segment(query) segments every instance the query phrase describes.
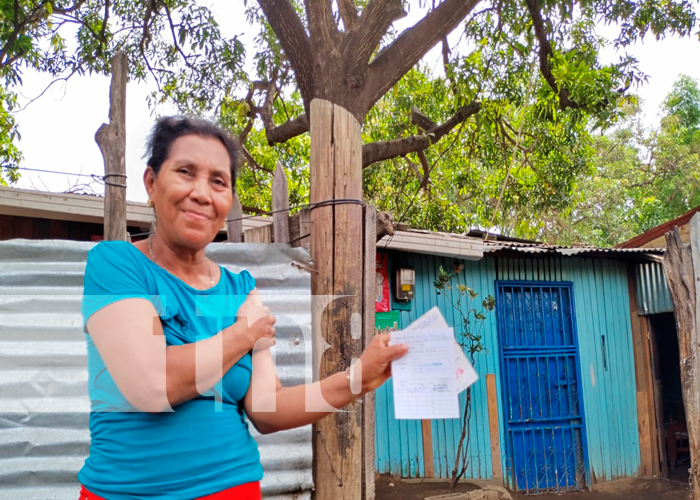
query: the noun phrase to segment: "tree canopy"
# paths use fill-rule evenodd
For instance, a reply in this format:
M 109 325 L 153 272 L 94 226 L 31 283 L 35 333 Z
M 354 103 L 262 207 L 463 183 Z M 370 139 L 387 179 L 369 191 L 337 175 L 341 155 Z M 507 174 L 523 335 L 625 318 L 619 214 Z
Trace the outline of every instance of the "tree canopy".
M 278 159 L 289 173 L 293 205 L 306 201 L 309 188 L 308 100 L 325 97 L 347 107 L 363 125 L 364 196 L 412 226 L 459 232 L 473 226 L 491 227 L 525 236 L 570 238 L 552 229 L 556 214 L 574 213 L 573 204 L 581 204 L 581 179 L 590 179 L 603 149 L 600 141 L 615 140 L 613 135 L 595 135 L 621 122 L 634 102 L 633 89 L 648 78 L 624 49 L 642 37 L 689 36 L 698 26 L 691 1 L 584 1 L 388 0 L 251 0 L 246 8 L 247 28 L 257 33 L 255 46 L 244 46 L 238 37 L 225 38 L 220 27 L 241 19 L 220 19 L 201 3 L 193 0 L 86 0 L 60 1 L 6 0 L 0 3 L 0 78 L 3 82 L 0 115 L 0 153 L 5 167 L 15 167 L 21 158 L 12 111 L 24 68 L 33 68 L 59 79 L 94 73 L 108 73 L 111 56 L 119 49 L 128 54 L 132 78 L 155 82 L 154 100 L 174 103 L 181 112 L 211 116 L 241 138 L 247 167 L 240 176 L 239 193 L 244 206 L 269 209 L 272 173 Z M 687 132 L 699 124 L 691 105 L 697 97 L 685 92 L 666 101 L 667 116 L 675 116 Z M 607 42 L 619 48 L 620 60 L 610 64 L 602 63 L 601 50 Z M 421 60 L 434 45 L 442 48 L 437 71 Z M 595 30 L 602 23 L 618 26 L 615 40 L 604 40 Z M 393 24 L 408 14 L 417 21 L 401 32 Z
M 700 131 L 695 117 L 700 116 L 700 88 L 697 81 L 682 74 L 664 101 L 658 127 L 650 128 L 644 125 L 637 106 L 629 106 L 627 117 L 607 133 L 595 135 L 593 139 L 595 167 L 577 182 L 577 193 L 566 210 L 543 215 L 540 236 L 544 239 L 563 243 L 584 242 L 607 246 L 623 242 L 651 228 L 674 218 L 700 205 Z

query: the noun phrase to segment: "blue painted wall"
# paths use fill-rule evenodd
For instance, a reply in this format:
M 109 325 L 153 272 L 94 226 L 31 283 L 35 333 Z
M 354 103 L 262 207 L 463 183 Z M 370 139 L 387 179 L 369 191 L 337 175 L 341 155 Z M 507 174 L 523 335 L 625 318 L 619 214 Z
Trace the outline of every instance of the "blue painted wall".
M 495 280 L 573 281 L 581 367 L 580 379 L 582 384 L 591 479 L 596 482 L 637 475 L 640 465 L 639 439 L 637 428 L 636 393 L 626 270 L 625 263 L 585 258 L 496 258 L 488 256 L 477 262 L 462 261 L 465 267 L 453 283 L 465 284 L 479 293 L 480 299 L 489 294 L 495 295 Z M 377 472 L 421 478 L 424 474 L 421 421 L 398 421 L 394 419 L 391 381 L 376 392 L 376 419 L 375 450 Z M 480 377 L 472 390 L 474 399 L 471 426 L 470 460 L 466 478 L 492 478 L 491 454 L 485 375 L 495 373 L 498 398 L 501 449 L 505 455 L 498 342 L 495 312 L 489 314 L 484 325 L 484 351 L 477 354 L 476 369 Z M 433 284 L 440 266 L 451 271 L 454 259 L 410 253 L 390 253 L 390 277 L 395 265 L 415 267 L 416 273 L 416 297 L 408 311 L 401 311 L 401 324 L 405 326 L 434 306 L 439 306 L 450 326 L 460 325 L 460 318 L 443 296 L 437 296 Z M 454 463 L 455 451 L 460 435 L 459 420 L 432 420 L 433 456 L 436 477 L 449 477 Z M 502 467 L 505 472 L 508 463 L 503 455 Z M 458 293 L 454 289 L 451 300 L 456 301 Z

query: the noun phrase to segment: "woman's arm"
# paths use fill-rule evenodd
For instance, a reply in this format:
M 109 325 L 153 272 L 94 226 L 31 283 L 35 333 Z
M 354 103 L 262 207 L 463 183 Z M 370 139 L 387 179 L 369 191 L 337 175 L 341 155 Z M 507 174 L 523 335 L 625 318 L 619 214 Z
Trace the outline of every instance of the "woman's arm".
M 154 307 L 148 300 L 139 298 L 125 299 L 107 306 L 93 314 L 87 322 L 87 328 L 98 351 L 115 383 L 128 402 L 141 411 L 148 412 L 170 411 L 173 407 L 210 390 L 232 366 L 256 345 L 268 347 L 274 343 L 274 318 L 262 304 L 255 289 L 249 295 L 239 312 L 239 318 L 234 324 L 211 337 L 194 343 L 177 346 L 166 346 L 162 325 Z
M 363 395 L 381 386 L 391 375 L 391 361 L 404 355 L 408 349 L 404 343 L 388 347 L 389 333 L 374 337 L 362 355 L 359 364 L 352 366 L 353 378 L 361 377 L 359 394 L 353 394 L 346 372 L 337 373 L 315 383 L 290 387 L 283 387 L 278 379 L 269 349 L 254 351 L 252 358 L 253 369 L 250 387 L 244 399 L 244 407 L 247 415 L 258 431 L 264 434 L 299 427 L 313 423 L 341 408 Z

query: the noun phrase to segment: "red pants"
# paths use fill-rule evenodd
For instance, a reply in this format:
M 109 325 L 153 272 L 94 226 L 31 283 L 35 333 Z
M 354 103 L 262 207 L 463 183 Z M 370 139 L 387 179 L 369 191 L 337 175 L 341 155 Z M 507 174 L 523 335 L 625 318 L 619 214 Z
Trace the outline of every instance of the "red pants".
M 251 482 L 209 495 L 202 497 L 196 500 L 261 500 L 260 482 Z M 82 485 L 79 500 L 106 500 L 90 492 Z

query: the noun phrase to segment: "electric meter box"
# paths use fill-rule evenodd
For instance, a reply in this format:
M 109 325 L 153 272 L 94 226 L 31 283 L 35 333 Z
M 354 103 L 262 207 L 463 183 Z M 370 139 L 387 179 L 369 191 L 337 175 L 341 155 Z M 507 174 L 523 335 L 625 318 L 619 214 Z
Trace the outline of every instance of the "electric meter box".
M 396 289 L 395 300 L 407 302 L 415 298 L 415 270 L 412 268 L 398 268 L 396 271 Z

